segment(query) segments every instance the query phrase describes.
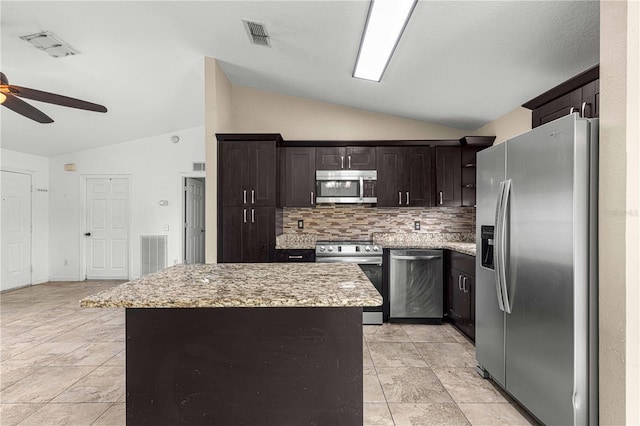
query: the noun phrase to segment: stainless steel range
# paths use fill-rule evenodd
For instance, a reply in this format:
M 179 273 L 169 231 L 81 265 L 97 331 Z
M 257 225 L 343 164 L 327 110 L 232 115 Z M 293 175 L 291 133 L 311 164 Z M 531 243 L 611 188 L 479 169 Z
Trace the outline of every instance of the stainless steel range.
M 382 248 L 376 245 L 371 241 L 318 241 L 316 244 L 316 263 L 349 263 L 358 264 L 382 296 L 382 265 L 383 259 Z M 383 321 L 383 309 L 381 305 L 378 307 L 363 307 L 363 324 L 375 324 L 380 325 Z

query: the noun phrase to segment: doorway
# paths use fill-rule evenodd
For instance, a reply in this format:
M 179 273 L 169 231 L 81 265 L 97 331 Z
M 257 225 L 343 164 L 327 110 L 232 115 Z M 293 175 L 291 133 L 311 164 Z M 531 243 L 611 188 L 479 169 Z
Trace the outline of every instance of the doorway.
M 84 233 L 85 246 L 85 279 L 129 279 L 129 187 L 130 183 L 128 177 L 107 177 L 85 178 Z
M 184 255 L 183 262 L 186 264 L 205 263 L 205 179 L 197 177 L 184 177 L 184 207 L 183 214 L 184 220 L 183 251 Z
M 1 245 L 2 259 L 0 290 L 5 290 L 30 285 L 32 268 L 31 259 L 32 199 L 31 194 L 32 176 L 28 174 L 2 170 L 1 175 L 2 212 L 1 225 L 2 240 Z

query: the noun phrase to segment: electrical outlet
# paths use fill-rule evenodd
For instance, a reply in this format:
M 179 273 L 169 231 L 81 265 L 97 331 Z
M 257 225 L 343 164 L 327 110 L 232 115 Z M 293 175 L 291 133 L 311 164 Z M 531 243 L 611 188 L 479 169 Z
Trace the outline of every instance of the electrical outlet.
M 304 222 L 301 218 L 299 221 L 298 219 L 298 225 L 297 223 L 298 229 L 304 229 Z
M 414 229 L 416 230 L 420 230 L 420 221 L 414 221 Z

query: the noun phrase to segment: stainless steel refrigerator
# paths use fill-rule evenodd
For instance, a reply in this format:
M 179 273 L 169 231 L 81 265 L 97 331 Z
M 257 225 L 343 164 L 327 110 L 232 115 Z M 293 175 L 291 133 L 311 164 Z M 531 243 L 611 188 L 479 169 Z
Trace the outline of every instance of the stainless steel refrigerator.
M 477 153 L 476 354 L 480 373 L 494 380 L 540 421 L 548 425 L 593 425 L 598 423 L 597 391 L 597 187 L 598 119 L 580 119 L 577 114 L 571 114 Z

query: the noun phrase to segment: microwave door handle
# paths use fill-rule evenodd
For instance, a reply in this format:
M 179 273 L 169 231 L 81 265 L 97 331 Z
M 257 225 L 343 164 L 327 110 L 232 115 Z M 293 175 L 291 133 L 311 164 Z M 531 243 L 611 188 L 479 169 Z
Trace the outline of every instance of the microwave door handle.
M 341 169 L 344 169 L 344 156 L 342 156 L 340 157 L 341 161 Z
M 364 180 L 362 176 L 361 175 L 359 179 L 360 187 L 360 201 L 363 202 L 364 202 Z

